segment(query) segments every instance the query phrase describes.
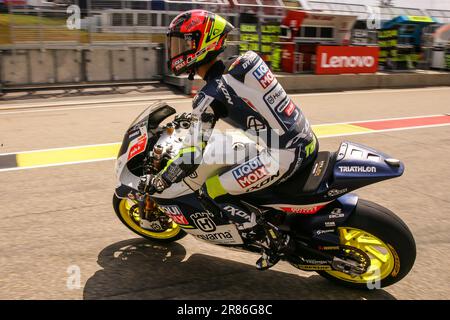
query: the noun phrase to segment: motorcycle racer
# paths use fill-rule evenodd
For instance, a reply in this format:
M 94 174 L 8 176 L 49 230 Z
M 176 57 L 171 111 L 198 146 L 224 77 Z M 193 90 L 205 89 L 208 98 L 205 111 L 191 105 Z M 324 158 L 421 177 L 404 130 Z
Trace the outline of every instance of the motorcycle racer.
M 232 166 L 225 171 L 208 178 L 197 194 L 207 210 L 222 210 L 220 204 L 247 193 L 260 191 L 270 186 L 281 183 L 300 171 L 314 160 L 318 150 L 317 138 L 312 131 L 308 121 L 298 106 L 292 101 L 265 62 L 255 52 L 250 51 L 230 61 L 223 61 L 217 57 L 224 49 L 227 35 L 234 27 L 219 15 L 203 10 L 191 10 L 180 14 L 171 21 L 167 35 L 168 58 L 168 67 L 176 76 L 187 72 L 191 81 L 196 73 L 205 80 L 206 84 L 193 99 L 193 113 L 179 115 L 174 122 L 188 121 L 191 125 L 191 139 L 175 158 L 169 161 L 160 173 L 151 177 L 150 192 L 160 192 L 194 172 L 211 133 L 218 120 L 221 119 L 235 128 L 243 130 L 251 139 L 255 139 L 263 150 L 258 154 Z M 256 263 L 257 269 L 264 270 L 279 262 L 279 252 L 289 246 L 289 236 L 283 236 L 275 230 L 269 230 L 265 240 L 268 246 Z M 244 227 L 250 234 L 257 234 L 254 213 L 249 212 L 249 218 L 255 229 Z

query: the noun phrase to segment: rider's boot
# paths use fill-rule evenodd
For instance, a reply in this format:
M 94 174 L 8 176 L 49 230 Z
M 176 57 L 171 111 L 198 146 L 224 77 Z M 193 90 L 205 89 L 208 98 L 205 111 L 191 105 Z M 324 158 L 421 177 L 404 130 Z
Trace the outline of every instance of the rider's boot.
M 261 271 L 266 270 L 272 267 L 277 264 L 280 260 L 282 255 L 289 252 L 293 249 L 293 243 L 289 235 L 281 233 L 273 228 L 269 228 L 267 231 L 266 241 L 268 248 L 264 248 L 261 256 L 256 262 L 256 268 Z

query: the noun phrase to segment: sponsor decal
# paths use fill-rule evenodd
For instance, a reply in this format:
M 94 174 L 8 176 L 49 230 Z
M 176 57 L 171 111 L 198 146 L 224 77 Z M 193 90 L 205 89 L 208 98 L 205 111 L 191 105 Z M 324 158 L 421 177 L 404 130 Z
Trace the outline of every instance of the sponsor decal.
M 271 85 L 275 78 L 273 74 L 269 69 L 267 65 L 263 62 L 261 62 L 259 66 L 257 68 L 253 73 L 254 77 L 258 80 L 260 84 L 264 89 Z
M 243 57 L 238 57 L 231 65 L 228 70 L 230 71 L 236 67 L 240 62 L 242 58 Z
M 266 125 L 254 116 L 249 116 L 247 119 L 247 128 L 253 130 L 257 132 L 261 130 L 266 130 Z
M 213 233 L 196 235 L 196 237 L 202 240 L 211 241 L 216 241 L 220 240 L 233 239 L 233 237 L 230 232 L 220 232 L 218 233 Z
M 228 205 L 224 207 L 224 211 L 225 210 L 232 216 L 237 216 L 242 218 L 248 221 L 250 221 L 250 215 L 246 213 L 238 208 L 234 207 L 230 205 Z
M 242 66 L 244 70 L 248 68 L 258 57 L 258 55 L 254 52 L 247 52 L 247 53 L 243 55 L 243 59 L 247 60 L 242 64 Z
M 320 209 L 324 207 L 326 205 L 317 205 L 319 206 L 307 207 L 283 207 L 280 209 L 286 212 L 300 214 L 313 214 L 317 213 Z
M 345 216 L 343 212 L 342 214 L 342 209 L 340 208 L 334 208 L 329 215 L 329 219 L 332 219 L 341 218 Z
M 328 261 L 322 260 L 308 259 L 304 259 L 305 262 L 309 264 L 319 265 L 323 265 L 328 264 Z
M 194 109 L 201 104 L 201 103 L 205 98 L 206 96 L 204 92 L 199 92 L 198 95 L 197 93 L 193 99 L 193 103 Z
M 273 175 L 266 179 L 254 186 L 253 186 L 246 190 L 246 192 L 252 192 L 259 189 L 263 187 L 267 184 L 274 180 L 278 177 L 279 177 L 279 171 L 275 174 L 277 175 Z
M 178 70 L 186 65 L 186 61 L 182 58 L 184 57 L 179 57 L 179 58 L 173 61 L 172 64 L 172 68 L 175 68 L 173 69 Z
M 246 188 L 256 183 L 265 177 L 269 174 L 261 161 L 259 157 L 253 159 L 233 170 L 232 173 L 235 179 L 239 184 L 242 188 Z
M 142 132 L 138 129 L 135 130 L 131 132 L 130 131 L 129 138 L 130 139 L 132 139 L 140 134 Z
M 336 225 L 334 221 L 326 221 L 325 223 L 325 227 L 335 227 Z
M 325 265 L 306 265 L 294 264 L 294 266 L 300 269 L 305 270 L 315 270 L 326 271 L 330 271 L 332 270 L 331 266 Z
M 163 229 L 159 221 L 150 221 L 143 219 L 141 219 L 140 222 L 140 226 L 145 229 L 149 230 L 162 231 Z
M 375 173 L 377 172 L 377 168 L 373 166 L 339 166 L 339 169 L 341 173 Z
M 347 147 L 348 146 L 347 143 L 342 143 L 339 150 L 337 157 L 336 161 L 337 160 L 338 161 L 343 159 L 346 153 Z
M 189 178 L 194 179 L 198 178 L 198 175 L 196 171 L 195 171 L 189 175 Z
M 216 226 L 214 222 L 211 218 L 212 214 L 208 212 L 198 212 L 192 215 L 191 216 L 192 221 L 193 220 L 196 227 L 200 230 L 204 232 L 212 232 L 216 231 Z
M 287 98 L 287 95 L 285 91 L 282 86 L 278 83 L 275 87 L 266 94 L 264 95 L 264 99 L 266 103 L 269 107 L 272 107 L 277 106 Z M 280 113 L 282 111 L 276 110 Z
M 147 144 L 147 134 L 145 134 L 140 137 L 139 137 L 137 141 L 130 149 L 127 160 L 129 160 L 136 156 L 137 155 L 145 151 Z
M 246 103 L 248 107 L 249 107 L 253 110 L 257 112 L 257 110 L 255 106 L 253 105 L 251 101 L 247 99 L 242 97 L 241 99 Z
M 279 91 L 275 90 L 282 86 L 278 84 L 277 86 L 264 96 L 265 101 L 274 115 L 277 119 L 284 129 L 289 130 L 296 122 L 300 122 L 302 120 L 301 113 L 299 109 L 295 104 L 285 93 L 284 88 Z M 269 104 L 269 102 L 273 102 L 273 105 Z M 280 93 L 284 91 L 284 94 Z
M 194 62 L 196 58 L 202 55 L 207 51 L 208 51 L 216 46 L 218 42 L 217 41 L 212 43 L 211 44 L 204 48 L 194 54 L 188 55 L 187 60 L 187 64 L 190 64 Z
M 325 251 L 328 250 L 340 250 L 340 247 L 338 246 L 319 246 L 318 249 L 321 250 Z
M 319 162 L 314 165 L 312 173 L 314 174 L 312 175 L 316 177 L 321 175 L 324 165 L 325 160 L 324 162 L 323 160 Z
M 334 232 L 334 229 L 330 229 L 328 230 L 318 230 L 316 231 L 316 235 L 320 235 L 328 233 L 330 233 Z
M 182 213 L 179 207 L 175 205 L 171 205 L 165 206 L 161 205 L 158 207 L 176 223 L 182 225 L 189 225 L 189 223 Z
M 329 197 L 333 197 L 347 192 L 349 190 L 346 188 L 344 189 L 339 189 L 341 190 L 335 189 L 329 190 L 327 194 L 328 194 Z
M 309 124 L 308 122 L 305 122 L 305 124 L 308 124 L 308 129 L 305 129 L 305 128 L 298 134 L 291 139 L 286 143 L 286 148 L 291 148 L 295 146 L 301 141 L 308 138 L 308 137 L 313 135 L 311 134 L 313 133 L 309 132 Z
M 284 114 L 289 117 L 290 117 L 295 110 L 296 108 L 295 104 L 291 101 L 290 101 L 286 108 L 284 110 Z M 298 118 L 298 113 L 297 116 Z
M 204 232 L 199 229 L 186 229 L 186 231 L 200 240 L 208 241 L 217 243 L 228 244 L 243 244 L 242 239 L 237 230 L 236 225 L 232 224 L 226 225 L 217 225 L 215 230 L 211 232 Z
M 316 74 L 332 74 L 355 73 L 373 73 L 377 72 L 378 66 L 379 47 L 366 47 L 338 46 L 319 46 L 317 50 L 317 55 Z
M 227 101 L 230 105 L 234 105 L 233 101 L 230 94 L 222 81 L 218 80 L 217 79 L 218 87 L 221 90 L 225 97 Z
M 175 165 L 169 165 L 165 173 L 166 174 L 166 178 L 170 181 L 175 181 L 179 178 L 182 173 L 183 175 L 183 171 L 179 166 Z
M 391 271 L 391 276 L 396 278 L 400 270 L 400 259 L 395 249 L 389 244 L 387 244 L 387 245 L 392 253 L 394 258 L 394 268 L 392 272 Z

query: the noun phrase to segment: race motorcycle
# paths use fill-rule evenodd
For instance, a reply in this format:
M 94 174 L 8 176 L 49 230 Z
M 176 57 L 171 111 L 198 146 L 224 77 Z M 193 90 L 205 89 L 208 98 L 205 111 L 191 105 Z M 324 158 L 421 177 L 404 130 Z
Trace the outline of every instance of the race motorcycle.
M 257 224 L 268 230 L 268 226 L 289 235 L 295 245 L 294 249 L 282 255 L 282 259 L 300 270 L 313 271 L 330 280 L 352 287 L 365 289 L 380 288 L 394 284 L 407 275 L 413 266 L 416 255 L 415 241 L 412 234 L 404 222 L 391 211 L 375 203 L 360 199 L 351 191 L 373 183 L 401 176 L 404 171 L 404 163 L 372 148 L 350 142 L 342 142 L 337 152 L 319 152 L 314 162 L 305 170 L 293 176 L 281 184 L 239 196 L 242 206 L 257 217 Z M 161 102 L 151 106 L 139 115 L 126 132 L 116 162 L 117 183 L 113 200 L 113 207 L 118 217 L 127 227 L 140 236 L 154 241 L 169 242 L 178 240 L 189 234 L 200 240 L 246 251 L 261 253 L 265 246 L 264 242 L 245 237 L 244 233 L 239 231 L 232 218 L 250 216 L 232 204 L 224 207 L 220 214 L 210 212 L 202 205 L 196 192 L 208 177 L 225 167 L 212 161 L 203 160 L 194 173 L 160 193 L 147 194 L 144 187 L 149 175 L 158 173 L 168 161 L 176 156 L 188 131 L 189 124 L 167 120 L 177 112 L 169 105 Z M 212 149 L 216 153 L 227 148 L 215 148 L 214 145 L 228 143 L 234 148 L 244 145 L 256 148 L 255 143 L 243 134 L 236 132 L 232 134 L 212 134 L 202 156 L 207 159 Z

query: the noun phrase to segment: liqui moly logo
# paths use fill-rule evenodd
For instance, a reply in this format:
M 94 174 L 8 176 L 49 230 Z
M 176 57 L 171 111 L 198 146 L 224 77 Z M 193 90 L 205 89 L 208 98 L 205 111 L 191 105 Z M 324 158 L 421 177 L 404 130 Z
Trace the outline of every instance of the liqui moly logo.
M 242 188 L 246 188 L 256 183 L 265 177 L 269 174 L 261 160 L 258 157 L 253 160 L 251 160 L 243 165 L 232 171 L 233 175 L 235 179 L 239 184 Z
M 188 225 L 189 223 L 182 213 L 179 207 L 177 206 L 160 206 L 161 210 L 167 215 L 172 218 L 173 221 L 178 224 L 183 225 Z
M 254 76 L 259 82 L 264 89 L 268 87 L 274 80 L 275 78 L 273 74 L 268 67 L 264 62 L 262 62 L 253 73 Z
M 335 46 L 319 46 L 317 52 L 317 59 L 316 74 L 331 74 L 354 73 L 375 73 L 378 68 L 378 62 L 379 48 L 375 47 L 359 47 L 341 46 L 343 47 Z

